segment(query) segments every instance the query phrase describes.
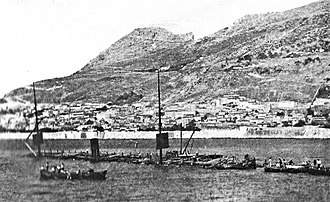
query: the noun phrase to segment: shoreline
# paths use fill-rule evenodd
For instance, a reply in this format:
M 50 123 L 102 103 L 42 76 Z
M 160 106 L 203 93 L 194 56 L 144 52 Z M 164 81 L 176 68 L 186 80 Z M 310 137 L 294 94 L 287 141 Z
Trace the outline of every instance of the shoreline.
M 203 129 L 200 131 L 195 131 L 193 138 L 198 139 L 216 139 L 220 138 L 237 139 L 330 139 L 330 129 L 322 128 L 315 126 L 306 126 L 304 127 L 286 127 L 264 128 L 242 127 L 235 129 Z M 94 138 L 105 139 L 155 139 L 158 131 L 146 131 L 124 132 L 115 132 L 111 131 L 98 132 L 90 131 L 86 132 L 80 131 L 62 131 L 58 132 L 43 132 L 43 139 L 90 139 Z M 19 132 L 5 132 L 0 134 L 0 139 L 12 139 L 25 140 L 30 133 L 28 132 L 25 133 Z M 169 139 L 180 139 L 180 131 L 162 131 L 169 133 Z M 182 131 L 182 138 L 185 139 L 190 138 L 193 131 Z

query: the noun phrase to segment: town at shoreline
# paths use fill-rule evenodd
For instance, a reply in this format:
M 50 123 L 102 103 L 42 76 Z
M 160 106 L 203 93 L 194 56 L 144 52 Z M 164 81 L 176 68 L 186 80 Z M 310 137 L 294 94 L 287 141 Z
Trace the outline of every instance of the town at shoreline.
M 164 103 L 161 107 L 162 131 L 169 131 L 174 134 L 181 130 L 189 132 L 195 130 L 197 138 L 200 133 L 202 138 L 231 137 L 238 137 L 242 138 L 249 137 L 307 137 L 328 138 L 327 132 L 322 133 L 329 127 L 329 117 L 330 103 L 328 99 L 317 98 L 314 102 L 309 105 L 290 101 L 268 102 L 261 102 L 234 94 L 229 94 L 217 99 L 186 103 L 182 102 L 168 104 Z M 56 104 L 44 103 L 38 104 L 37 109 L 38 121 L 39 130 L 46 134 L 76 134 L 71 137 L 77 137 L 81 138 L 81 134 L 93 134 L 102 133 L 107 134 L 139 134 L 148 133 L 152 134 L 158 132 L 158 119 L 159 115 L 157 103 L 147 102 L 143 102 L 121 105 L 115 105 L 111 103 L 102 104 L 98 103 L 87 103 L 76 101 L 76 102 Z M 33 103 L 25 102 L 17 100 L 11 100 L 4 103 L 0 104 L 0 132 L 8 134 L 14 134 L 18 132 L 30 132 L 34 130 L 35 124 L 35 109 Z M 309 128 L 313 128 L 313 132 L 305 132 L 312 130 Z M 112 139 L 113 135 L 109 135 Z M 134 135 L 129 138 L 134 138 Z

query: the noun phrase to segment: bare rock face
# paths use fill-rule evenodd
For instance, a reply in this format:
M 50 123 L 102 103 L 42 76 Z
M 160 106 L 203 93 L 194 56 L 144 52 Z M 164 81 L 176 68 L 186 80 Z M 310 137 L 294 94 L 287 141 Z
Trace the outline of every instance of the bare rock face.
M 291 100 L 301 102 L 309 102 L 312 98 L 321 81 L 330 81 L 330 0 L 324 0 L 283 12 L 248 15 L 234 22 L 232 26 L 224 28 L 211 35 L 195 41 L 192 33 L 176 35 L 162 28 L 152 27 L 136 29 L 113 44 L 88 63 L 79 71 L 67 77 L 51 79 L 37 82 L 39 101 L 44 102 L 67 102 L 79 99 L 84 101 L 122 104 L 135 102 L 156 100 L 157 82 L 155 70 L 160 68 L 164 69 L 161 75 L 162 97 L 167 102 L 204 100 L 216 98 L 224 94 L 233 93 L 262 101 L 268 101 Z M 18 97 L 24 100 L 31 100 L 32 96 L 31 88 L 22 88 L 11 91 L 6 97 Z M 322 90 L 322 97 L 328 97 L 326 90 Z
M 165 63 L 166 61 L 161 54 L 164 54 L 166 51 L 174 49 L 189 42 L 192 43 L 191 41 L 193 37 L 191 33 L 180 35 L 176 35 L 170 32 L 163 28 L 156 28 L 151 27 L 147 28 L 140 28 L 136 29 L 127 35 L 123 37 L 113 44 L 107 49 L 99 54 L 99 56 L 93 59 L 84 69 L 89 68 L 98 68 L 106 66 L 122 66 L 133 65 L 134 62 L 134 69 L 144 69 L 149 68 L 150 64 L 145 64 L 152 60 L 157 60 L 153 62 L 161 63 Z M 155 59 L 151 58 L 156 55 L 160 58 L 159 59 Z M 143 64 L 139 64 L 140 61 Z

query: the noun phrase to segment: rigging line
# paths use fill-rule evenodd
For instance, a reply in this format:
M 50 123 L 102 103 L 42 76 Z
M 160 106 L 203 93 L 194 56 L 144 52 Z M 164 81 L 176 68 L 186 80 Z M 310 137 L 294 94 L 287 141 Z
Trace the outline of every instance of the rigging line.
M 35 127 L 30 133 L 26 139 L 25 138 L 24 142 L 27 142 L 30 137 L 35 130 L 36 130 L 36 125 Z
M 191 144 L 190 153 L 192 153 L 193 143 L 194 143 L 194 139 L 193 139 Z
M 38 155 L 36 153 L 29 145 L 25 140 L 24 143 L 28 148 L 34 155 L 36 158 Z

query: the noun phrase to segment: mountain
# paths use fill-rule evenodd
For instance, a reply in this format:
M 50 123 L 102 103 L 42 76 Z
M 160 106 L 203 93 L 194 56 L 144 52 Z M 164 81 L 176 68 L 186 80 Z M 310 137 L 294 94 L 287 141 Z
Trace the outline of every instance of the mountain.
M 177 35 L 162 28 L 138 28 L 120 39 L 93 59 L 79 71 L 67 77 L 38 81 L 36 85 L 39 102 L 51 102 L 56 103 L 80 100 L 88 102 L 96 102 L 121 104 L 145 101 L 157 101 L 157 78 L 156 69 L 162 68 L 161 77 L 162 99 L 169 103 L 179 101 L 203 101 L 213 99 L 223 95 L 233 93 L 262 101 L 268 101 L 291 100 L 303 103 L 307 103 L 311 101 L 320 83 L 330 81 L 330 0 L 323 0 L 302 7 L 282 12 L 248 15 L 234 22 L 232 26 L 224 28 L 209 36 L 196 40 L 192 33 Z M 24 100 L 32 100 L 32 94 L 31 87 L 23 87 L 10 92 L 4 97 L 18 97 Z M 320 91 L 319 97 L 330 97 L 325 84 Z

